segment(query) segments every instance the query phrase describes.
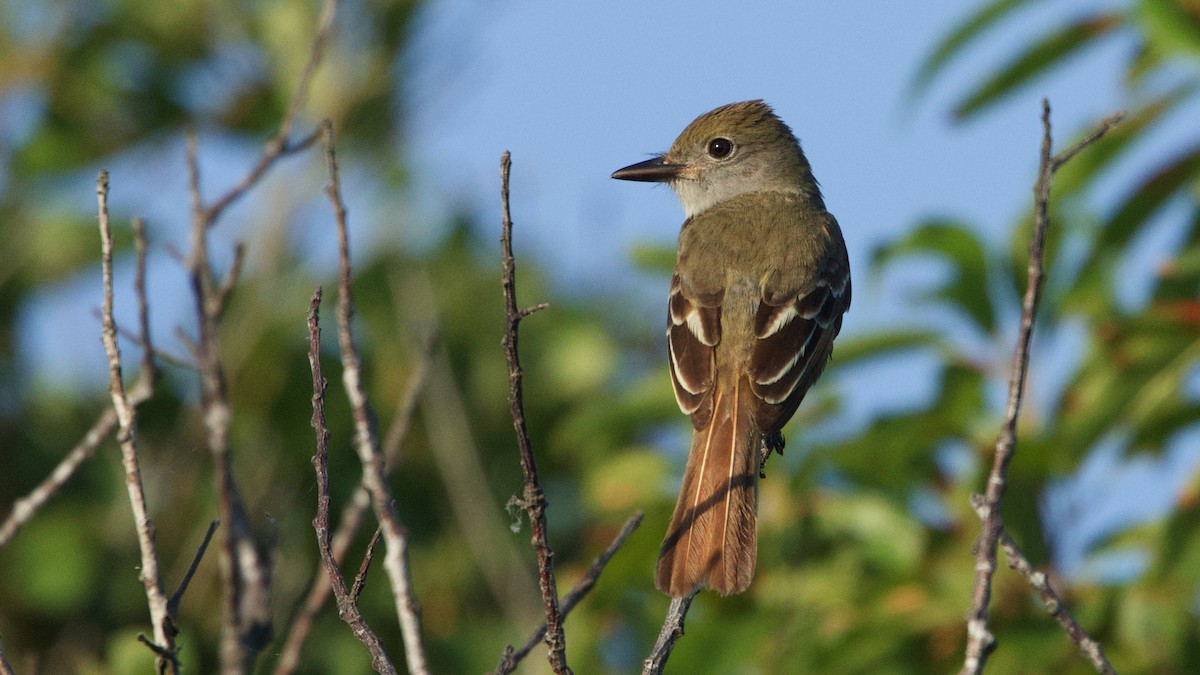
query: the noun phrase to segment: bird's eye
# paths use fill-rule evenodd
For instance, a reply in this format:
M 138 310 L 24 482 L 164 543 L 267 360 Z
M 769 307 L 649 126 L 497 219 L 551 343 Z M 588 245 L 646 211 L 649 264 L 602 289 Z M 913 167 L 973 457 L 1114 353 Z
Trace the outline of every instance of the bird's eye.
M 729 156 L 733 150 L 733 142 L 727 138 L 720 137 L 710 140 L 707 146 L 707 153 L 712 157 L 716 159 L 723 159 Z

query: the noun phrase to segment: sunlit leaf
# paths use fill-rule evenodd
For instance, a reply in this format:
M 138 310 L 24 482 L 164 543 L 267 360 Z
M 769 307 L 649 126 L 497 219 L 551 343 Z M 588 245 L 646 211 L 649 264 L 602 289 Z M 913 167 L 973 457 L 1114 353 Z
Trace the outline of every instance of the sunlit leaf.
M 985 31 L 995 27 L 1006 16 L 1023 5 L 1027 4 L 1030 0 L 996 0 L 981 9 L 939 42 L 934 49 L 921 65 L 910 86 L 909 95 L 911 99 L 924 93 L 935 77 L 942 73 L 951 59 L 958 55 L 972 42 L 981 36 Z
M 954 113 L 958 119 L 965 120 L 983 111 L 1017 89 L 1030 83 L 1038 75 L 1043 73 L 1066 58 L 1110 33 L 1122 24 L 1122 16 L 1114 13 L 1096 15 L 1070 24 L 1038 40 L 995 73 L 955 106 Z
M 1104 225 L 1099 237 L 1083 266 L 1073 293 L 1077 302 L 1087 304 L 1086 294 L 1111 293 L 1111 271 L 1122 258 L 1129 243 L 1142 229 L 1146 222 L 1180 192 L 1190 188 L 1200 176 L 1200 145 L 1195 145 L 1162 164 L 1117 207 Z
M 1135 15 L 1143 28 L 1144 35 L 1156 45 L 1168 52 L 1180 52 L 1192 57 L 1200 56 L 1200 4 L 1187 0 L 1141 0 L 1137 3 L 1138 9 Z

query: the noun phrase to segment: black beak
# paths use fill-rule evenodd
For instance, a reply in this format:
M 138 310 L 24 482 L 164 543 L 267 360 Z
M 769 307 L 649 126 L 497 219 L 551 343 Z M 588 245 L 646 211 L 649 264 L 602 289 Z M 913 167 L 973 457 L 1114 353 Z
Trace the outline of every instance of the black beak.
M 619 169 L 612 174 L 611 178 L 615 179 L 646 182 L 669 182 L 678 178 L 680 171 L 685 167 L 681 165 L 667 163 L 662 155 Z

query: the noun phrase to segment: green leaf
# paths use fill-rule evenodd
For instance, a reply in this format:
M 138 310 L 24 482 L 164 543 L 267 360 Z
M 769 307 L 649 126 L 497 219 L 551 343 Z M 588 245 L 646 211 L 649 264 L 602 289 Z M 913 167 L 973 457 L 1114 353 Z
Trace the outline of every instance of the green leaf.
M 924 93 L 934 78 L 943 71 L 951 59 L 958 54 L 985 31 L 999 22 L 1007 15 L 1029 2 L 1029 0 L 997 0 L 983 8 L 964 22 L 940 42 L 920 66 L 909 89 L 909 98 L 914 98 Z
M 641 243 L 633 246 L 630 252 L 630 256 L 634 266 L 641 270 L 649 272 L 671 274 L 676 263 L 676 251 L 674 246 L 670 246 L 645 243 Z
M 1070 24 L 1036 42 L 984 82 L 955 106 L 954 115 L 958 120 L 965 120 L 978 114 L 1022 86 L 1029 84 L 1033 79 L 1075 52 L 1108 34 L 1123 23 L 1122 15 L 1115 13 L 1102 13 Z
M 1116 210 L 1106 226 L 1101 241 L 1101 248 L 1116 247 L 1124 248 L 1142 224 L 1153 215 L 1172 197 L 1182 189 L 1190 186 L 1200 175 L 1200 142 L 1157 169 Z
M 932 331 L 914 330 L 887 330 L 864 335 L 846 336 L 839 338 L 835 348 L 831 366 L 843 367 L 870 359 L 895 355 L 913 349 L 932 347 L 942 349 L 946 346 L 941 334 Z
M 945 220 L 930 220 L 918 225 L 908 236 L 875 251 L 872 258 L 872 266 L 877 269 L 898 257 L 919 254 L 931 254 L 946 261 L 954 270 L 953 278 L 940 288 L 928 294 L 928 297 L 944 301 L 964 313 L 985 333 L 990 334 L 994 329 L 994 312 L 989 295 L 988 257 L 983 245 L 976 235 L 960 222 Z
M 1160 48 L 1166 53 L 1179 53 L 1192 59 L 1200 55 L 1200 5 L 1176 0 L 1140 0 L 1135 16 L 1141 26 L 1147 41 Z
M 1122 260 L 1130 242 L 1142 229 L 1146 222 L 1180 192 L 1190 188 L 1200 177 L 1200 142 L 1161 165 L 1124 200 L 1107 220 L 1093 249 L 1089 254 L 1072 289 L 1071 302 L 1083 307 L 1096 306 L 1097 294 L 1111 294 L 1112 270 Z M 1100 303 L 1102 309 L 1107 303 Z

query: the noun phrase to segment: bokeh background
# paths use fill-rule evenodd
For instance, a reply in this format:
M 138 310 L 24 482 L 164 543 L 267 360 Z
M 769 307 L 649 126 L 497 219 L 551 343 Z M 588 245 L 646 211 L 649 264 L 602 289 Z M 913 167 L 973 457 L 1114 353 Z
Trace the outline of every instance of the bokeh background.
M 772 461 L 761 487 L 759 572 L 752 589 L 738 598 L 699 597 L 670 665 L 675 672 L 952 673 L 961 661 L 978 525 L 966 498 L 982 486 L 1001 416 L 1024 272 L 1043 95 L 1051 99 L 1059 148 L 1118 108 L 1131 114 L 1120 130 L 1067 165 L 1055 184 L 1047 287 L 1004 517 L 1015 537 L 1050 577 L 1123 674 L 1200 672 L 1198 488 L 1200 360 L 1200 7 L 1190 0 L 774 3 L 591 3 L 344 0 L 299 129 L 333 119 L 351 221 L 359 327 L 372 399 L 386 429 L 430 332 L 439 339 L 394 486 L 399 511 L 414 533 L 413 573 L 435 672 L 479 672 L 493 668 L 505 643 L 522 642 L 539 618 L 532 550 L 503 505 L 522 483 L 507 409 L 499 280 L 498 157 L 511 149 L 520 301 L 552 306 L 523 324 L 527 412 L 550 501 L 551 539 L 565 590 L 637 508 L 648 516 L 567 624 L 568 655 L 577 672 L 634 672 L 649 648 L 667 605 L 649 578 L 682 470 L 689 424 L 676 410 L 665 370 L 662 310 L 681 212 L 669 190 L 608 181 L 610 171 L 666 148 L 688 121 L 718 104 L 764 97 L 799 135 L 851 249 L 856 298 L 829 369 L 787 430 L 788 454 Z M 185 273 L 172 253 L 187 246 L 186 128 L 198 130 L 204 193 L 211 199 L 242 177 L 277 124 L 302 72 L 320 7 L 315 1 L 29 2 L 0 1 L 0 514 L 41 480 L 109 403 L 96 309 L 101 297 L 93 180 L 107 167 L 119 242 L 117 321 L 134 326 L 130 217 L 148 219 L 153 334 L 166 351 L 186 353 L 175 328 L 195 334 Z M 322 155 L 317 150 L 286 160 L 214 230 L 213 257 L 227 267 L 234 240 L 248 243 L 247 268 L 222 330 L 234 415 L 235 470 L 261 537 L 275 540 L 276 635 L 283 634 L 318 564 L 310 524 L 315 502 L 304 315 L 312 289 L 335 279 L 336 248 Z M 110 441 L 0 555 L 0 640 L 20 672 L 144 673 L 152 659 L 133 637 L 149 627 L 118 450 Z M 178 581 L 216 508 L 192 372 L 170 366 L 142 417 L 142 462 L 169 588 Z M 1090 672 L 1020 578 L 1001 569 L 993 608 L 1000 645 L 989 666 L 994 673 Z M 210 554 L 181 607 L 183 659 L 191 673 L 214 670 L 220 576 Z M 305 672 L 363 672 L 369 659 L 334 611 L 326 612 L 305 651 Z M 344 396 L 330 387 L 335 505 L 358 481 Z M 385 579 L 376 569 L 362 603 L 395 657 L 402 651 Z M 271 645 L 257 668 L 270 673 L 278 646 Z M 523 672 L 546 670 L 536 651 Z M 339 380 L 332 343 L 326 376 Z

